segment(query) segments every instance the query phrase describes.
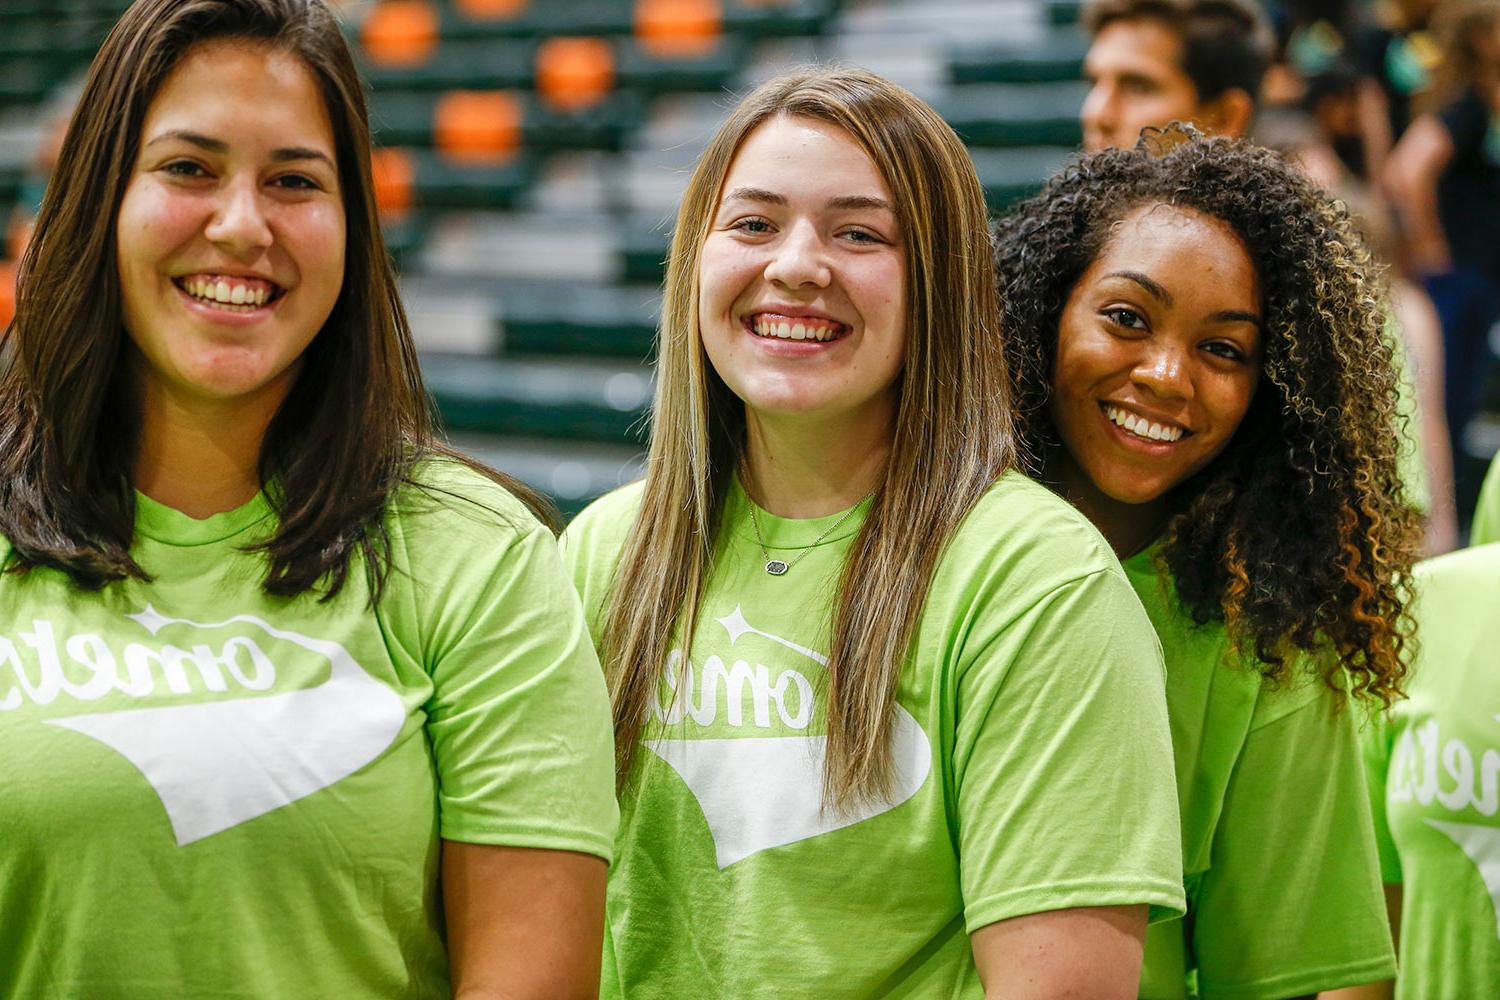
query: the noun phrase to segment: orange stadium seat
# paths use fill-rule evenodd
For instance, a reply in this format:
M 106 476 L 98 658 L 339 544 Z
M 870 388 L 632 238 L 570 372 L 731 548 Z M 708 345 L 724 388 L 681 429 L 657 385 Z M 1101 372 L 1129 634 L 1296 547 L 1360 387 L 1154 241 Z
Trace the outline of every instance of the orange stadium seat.
M 701 56 L 713 51 L 722 36 L 722 9 L 718 0 L 637 0 L 635 8 L 635 34 L 643 49 L 653 56 L 672 58 Z
M 15 297 L 16 265 L 9 261 L 0 261 L 0 330 L 4 329 L 12 320 L 15 310 Z
M 529 0 L 456 0 L 456 8 L 461 15 L 476 20 L 499 20 L 517 16 L 527 8 Z
M 515 94 L 507 91 L 452 91 L 439 98 L 433 110 L 433 142 L 438 151 L 452 162 L 468 164 L 492 164 L 505 162 L 513 158 L 521 145 L 522 103 Z
M 382 219 L 389 220 L 398 220 L 404 217 L 412 207 L 415 169 L 409 154 L 405 150 L 397 148 L 378 148 L 372 151 L 371 167 L 375 197 Z
M 539 47 L 536 59 L 536 89 L 549 108 L 560 111 L 575 111 L 596 105 L 613 90 L 615 82 L 615 64 L 613 50 L 606 40 L 599 38 L 551 38 Z
M 372 63 L 384 66 L 410 66 L 426 62 L 436 48 L 439 36 L 440 22 L 438 11 L 426 0 L 387 0 L 377 6 L 364 23 L 361 33 L 361 45 Z

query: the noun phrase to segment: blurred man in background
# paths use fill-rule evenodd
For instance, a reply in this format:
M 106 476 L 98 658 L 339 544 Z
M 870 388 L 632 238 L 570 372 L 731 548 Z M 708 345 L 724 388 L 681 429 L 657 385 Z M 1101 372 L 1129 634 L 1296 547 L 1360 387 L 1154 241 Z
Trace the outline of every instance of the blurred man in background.
M 1143 126 L 1162 126 L 1173 120 L 1189 121 L 1205 132 L 1238 137 L 1245 135 L 1254 116 L 1256 97 L 1273 53 L 1275 39 L 1261 10 L 1248 0 L 1097 0 L 1086 8 L 1083 21 L 1092 39 L 1083 68 L 1091 87 L 1080 112 L 1086 151 L 1134 144 Z

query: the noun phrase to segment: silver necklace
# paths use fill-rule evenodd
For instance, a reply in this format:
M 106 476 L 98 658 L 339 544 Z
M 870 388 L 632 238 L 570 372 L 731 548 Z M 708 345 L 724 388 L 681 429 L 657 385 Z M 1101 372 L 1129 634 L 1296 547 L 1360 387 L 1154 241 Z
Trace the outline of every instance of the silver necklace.
M 830 534 L 849 519 L 864 503 L 872 494 L 867 495 L 847 511 L 800 552 L 789 561 L 772 558 L 765 545 L 759 524 L 754 501 L 748 498 L 751 518 L 758 544 L 766 561 L 764 565 L 765 573 L 776 576 L 785 575 L 790 569 Z

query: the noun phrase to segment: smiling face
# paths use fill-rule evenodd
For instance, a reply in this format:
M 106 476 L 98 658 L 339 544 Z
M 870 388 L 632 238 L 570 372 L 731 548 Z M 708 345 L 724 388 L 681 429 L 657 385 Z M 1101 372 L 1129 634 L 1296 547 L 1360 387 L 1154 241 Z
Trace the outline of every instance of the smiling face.
M 1248 410 L 1259 379 L 1262 355 L 1260 294 L 1256 270 L 1242 241 L 1226 223 L 1190 209 L 1155 204 L 1134 211 L 1117 224 L 1107 245 L 1074 285 L 1060 317 L 1051 413 L 1063 445 L 1061 479 L 1086 513 L 1115 505 L 1160 505 L 1172 489 L 1209 464 L 1229 443 Z
M 313 74 L 297 57 L 269 46 L 228 39 L 191 48 L 163 83 L 144 117 L 138 156 L 125 190 L 116 225 L 118 267 L 125 329 L 137 350 L 148 401 L 163 392 L 185 402 L 260 400 L 274 407 L 284 397 L 302 353 L 321 328 L 338 298 L 344 273 L 345 221 L 330 118 Z
M 725 178 L 701 254 L 698 279 L 700 329 L 704 348 L 716 372 L 745 404 L 749 416 L 793 415 L 889 421 L 906 341 L 905 253 L 891 193 L 879 170 L 861 146 L 844 130 L 811 118 L 777 116 L 756 127 L 740 147 Z
M 1094 37 L 1085 58 L 1084 74 L 1091 85 L 1080 113 L 1085 151 L 1092 152 L 1111 147 L 1132 148 L 1144 127 L 1161 127 L 1174 120 L 1190 121 L 1212 130 L 1213 122 L 1206 121 L 1195 86 L 1182 67 L 1182 40 L 1177 31 L 1157 18 L 1123 18 L 1107 22 Z

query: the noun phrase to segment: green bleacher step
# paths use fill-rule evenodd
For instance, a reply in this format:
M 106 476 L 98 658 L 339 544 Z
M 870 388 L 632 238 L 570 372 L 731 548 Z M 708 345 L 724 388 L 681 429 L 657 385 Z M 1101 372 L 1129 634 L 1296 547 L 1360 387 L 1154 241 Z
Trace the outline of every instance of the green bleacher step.
M 1067 162 L 1073 150 L 1060 147 L 1034 147 L 1013 149 L 976 149 L 971 152 L 991 213 L 1002 213 L 1017 201 L 1039 191 L 1046 181 Z
M 548 495 L 566 518 L 570 518 L 598 496 L 639 478 L 644 474 L 643 451 L 637 446 L 467 433 L 450 435 L 450 443 L 464 453 L 523 482 Z
M 1082 66 L 1087 47 L 1087 39 L 1080 31 L 1058 30 L 1042 41 L 1024 47 L 997 44 L 990 42 L 956 46 L 949 54 L 950 80 L 956 84 L 985 83 L 1040 83 L 1074 81 L 1082 79 Z
M 972 84 L 955 87 L 934 106 L 971 147 L 1075 146 L 1082 140 L 1078 117 L 1087 86 L 1081 83 L 1053 83 L 1049 84 Z
M 499 358 L 449 354 L 426 354 L 422 360 L 424 377 L 447 430 L 579 439 L 624 444 L 640 441 L 651 396 L 651 372 L 645 365 L 582 360 Z

